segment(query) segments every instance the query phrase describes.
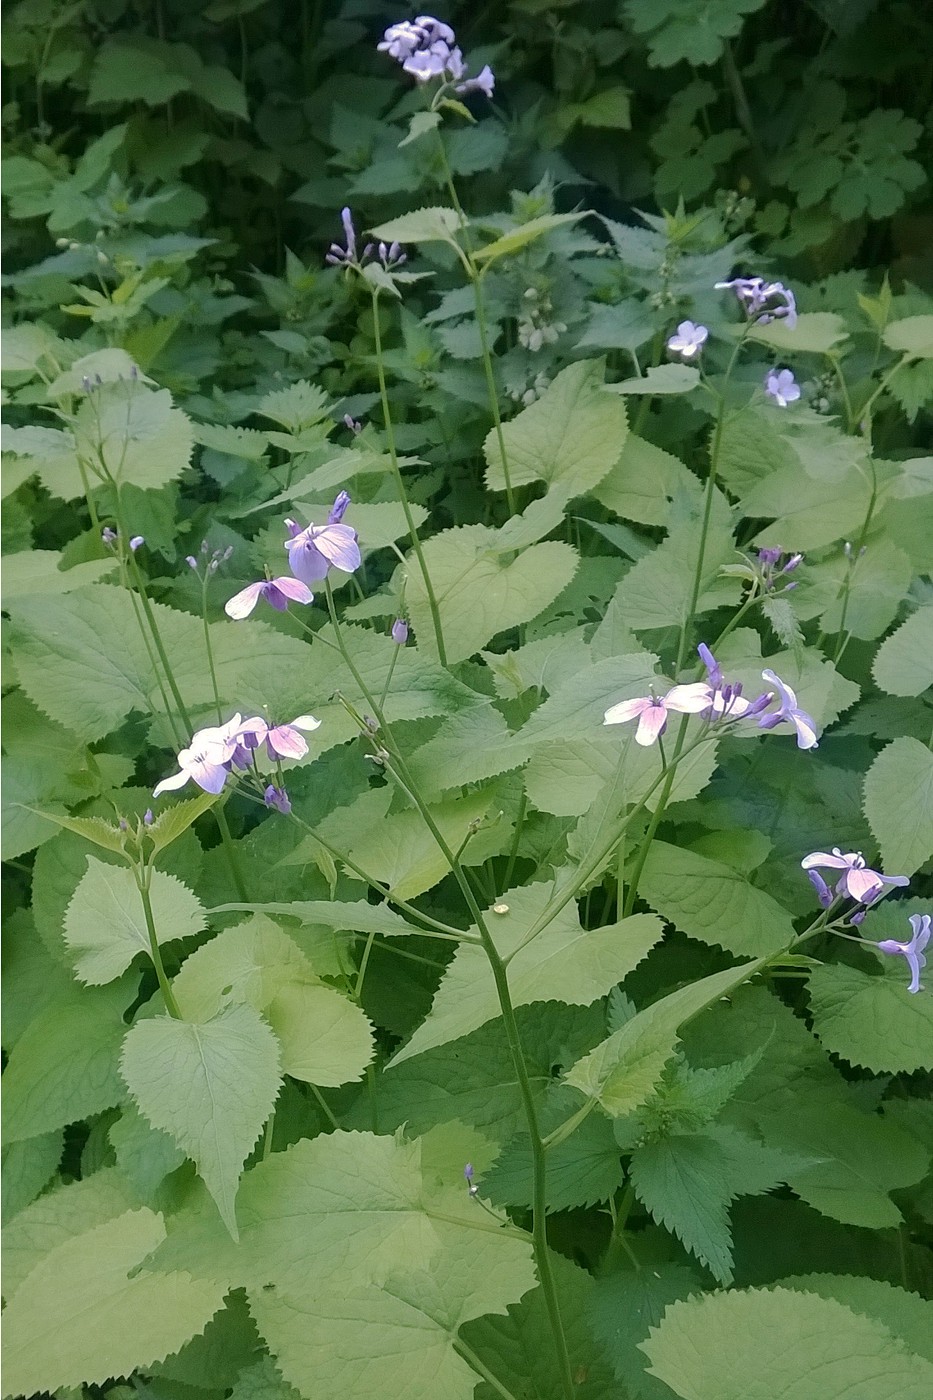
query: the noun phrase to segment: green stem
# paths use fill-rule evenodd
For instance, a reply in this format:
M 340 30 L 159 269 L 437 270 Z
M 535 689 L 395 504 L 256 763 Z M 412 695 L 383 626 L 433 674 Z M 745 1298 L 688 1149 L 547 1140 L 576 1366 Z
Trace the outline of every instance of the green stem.
M 859 417 L 864 418 L 870 411 L 877 398 L 884 392 L 891 380 L 900 369 L 910 361 L 910 355 L 906 352 L 897 363 L 891 367 L 883 377 L 860 411 Z
M 227 821 L 222 805 L 218 804 L 212 810 L 215 817 L 237 894 L 240 900 L 244 903 L 248 901 L 248 894 L 241 870 L 234 840 Z
M 467 219 L 459 199 L 447 156 L 442 134 L 438 128 L 437 141 L 446 184 L 452 202 L 461 222 L 460 230 L 464 245 L 462 261 L 472 286 L 485 378 L 502 465 L 509 515 L 516 514 L 516 502 L 510 472 L 501 416 L 497 389 L 488 340 L 488 326 L 484 296 L 482 288 L 482 274 L 476 264 L 473 254 Z
M 216 710 L 218 725 L 222 725 L 223 717 L 210 634 L 207 607 L 207 600 L 208 582 L 211 575 L 206 567 L 202 582 L 202 616 L 204 639 Z
M 266 1122 L 263 1135 L 262 1160 L 265 1161 L 271 1155 L 273 1144 L 275 1121 L 275 1110 L 273 1109 Z
M 142 877 L 137 873 L 136 879 L 143 907 L 149 940 L 151 959 L 153 963 L 166 1008 L 170 1016 L 175 1019 L 182 1019 L 178 1005 L 165 972 L 157 937 L 148 886 L 148 872 Z
M 523 784 L 514 830 L 503 881 L 503 892 L 510 890 L 528 806 L 527 795 Z
M 516 1396 L 492 1373 L 460 1336 L 456 1335 L 452 1340 L 453 1347 L 462 1357 L 486 1382 L 502 1400 L 517 1400 Z
M 378 381 L 385 429 L 391 467 L 405 516 L 412 548 L 416 556 L 424 585 L 427 600 L 432 620 L 439 660 L 445 667 L 447 663 L 439 609 L 432 582 L 411 510 L 398 460 L 383 361 L 383 352 L 379 319 L 379 291 L 375 286 L 372 290 L 372 306 Z
M 638 886 L 652 841 L 663 817 L 676 774 L 674 761 L 667 769 L 664 783 L 656 806 L 635 860 L 634 867 L 631 873 L 623 911 L 623 917 L 630 915 L 637 897 Z
M 850 557 L 843 587 L 843 594 L 838 631 L 840 640 L 833 658 L 834 667 L 838 665 L 851 637 L 845 635 L 845 627 L 854 575 L 868 532 L 877 500 L 877 475 L 873 459 L 870 458 L 872 477 L 872 490 L 864 522 Z
M 681 627 L 674 673 L 678 675 L 683 665 L 688 637 L 702 586 L 703 568 L 715 489 L 716 474 L 726 413 L 726 390 L 735 363 L 744 343 L 744 333 L 734 348 L 726 369 L 710 454 L 710 464 L 705 496 L 698 555 L 691 592 L 690 602 Z
M 399 754 L 400 766 L 404 775 L 393 771 L 389 762 L 385 764 L 417 808 L 453 874 L 480 936 L 492 974 L 527 1125 L 532 1153 L 533 1178 L 532 1231 L 535 1262 L 551 1325 L 562 1385 L 567 1400 L 573 1400 L 575 1388 L 547 1241 L 546 1205 L 547 1197 L 547 1165 L 534 1096 L 525 1060 L 509 986 L 507 968 L 497 949 L 466 874 L 415 787 L 410 785 L 410 777 Z
M 170 690 L 180 717 L 190 735 L 195 732 L 191 718 L 175 680 L 171 665 L 147 594 L 142 574 L 131 550 L 128 557 L 142 608 Z M 125 538 L 125 531 L 122 522 L 120 526 L 121 534 Z
M 320 1090 L 313 1083 L 308 1083 L 308 1087 L 312 1093 L 324 1115 L 335 1131 L 340 1131 L 340 1126 L 339 1122 L 326 1102 Z

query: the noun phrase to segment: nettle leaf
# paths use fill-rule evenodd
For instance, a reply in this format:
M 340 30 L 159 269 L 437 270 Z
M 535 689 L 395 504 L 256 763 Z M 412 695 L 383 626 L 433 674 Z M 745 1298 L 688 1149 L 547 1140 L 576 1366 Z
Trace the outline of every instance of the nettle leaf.
M 797 1103 L 762 1120 L 762 1131 L 772 1144 L 811 1159 L 812 1165 L 790 1172 L 787 1183 L 806 1203 L 841 1223 L 877 1229 L 899 1226 L 903 1216 L 888 1193 L 918 1182 L 929 1169 L 929 1153 L 915 1138 L 889 1120 L 838 1101 L 815 1099 L 809 1103 Z
M 926 359 L 933 358 L 933 314 L 913 316 L 890 322 L 884 331 L 882 337 L 888 348 L 914 359 Z
M 406 214 L 374 227 L 371 231 L 373 238 L 387 242 L 414 243 L 441 242 L 456 244 L 455 234 L 469 223 L 455 209 L 442 207 L 427 207 Z
M 704 942 L 723 947 L 740 956 L 755 957 L 767 956 L 790 944 L 795 935 L 794 925 L 787 911 L 767 893 L 754 887 L 739 870 L 688 849 L 655 840 L 650 847 L 641 878 L 640 891 L 648 903 L 683 932 Z
M 800 313 L 793 328 L 781 320 L 775 320 L 767 324 L 756 323 L 748 333 L 750 338 L 779 351 L 826 354 L 848 336 L 844 317 L 836 313 L 826 312 Z
M 587 1005 L 606 993 L 646 956 L 662 934 L 660 923 L 653 915 L 640 914 L 602 928 L 586 931 L 581 928 L 578 913 L 572 901 L 526 944 L 525 939 L 541 918 L 551 898 L 550 885 L 534 884 L 506 892 L 497 903 L 508 907 L 505 913 L 488 912 L 485 919 L 500 955 L 508 958 L 512 1001 L 515 1006 L 555 999 L 574 1005 Z M 494 981 L 483 949 L 476 944 L 459 947 L 441 982 L 428 1017 L 391 1062 L 395 1065 L 471 1032 L 501 1014 Z
M 799 1161 L 730 1128 L 714 1127 L 701 1132 L 668 1136 L 638 1146 L 631 1157 L 630 1174 L 637 1196 L 657 1221 L 672 1231 L 724 1286 L 732 1281 L 732 1240 L 728 1214 L 729 1203 L 740 1195 L 759 1194 L 780 1184 Z
M 229 1005 L 204 1024 L 192 1024 L 166 1016 L 137 1022 L 126 1035 L 120 1068 L 124 1080 L 137 1105 L 153 1127 L 168 1133 L 195 1163 L 232 1237 L 239 1238 L 234 1206 L 242 1166 L 274 1106 L 281 1082 L 278 1040 L 265 1022 L 250 1005 Z
M 700 1272 L 681 1263 L 652 1262 L 651 1266 L 614 1272 L 596 1279 L 588 1312 L 594 1335 L 602 1342 L 618 1380 L 624 1382 L 632 1396 L 642 1400 L 669 1400 L 664 1394 L 667 1388 L 646 1373 L 647 1360 L 638 1345 L 647 1338 L 650 1329 L 659 1324 L 667 1306 L 676 1300 L 705 1291 Z
M 258 916 L 241 925 L 225 931 L 190 955 L 172 984 L 183 1017 L 204 1024 L 226 1007 L 246 1003 L 265 1016 L 281 1043 L 283 1070 L 293 1077 L 323 1086 L 336 1086 L 359 1078 L 373 1056 L 372 1026 L 360 1008 L 336 990 L 323 984 L 296 943 L 269 919 Z
M 621 581 L 614 599 L 635 632 L 684 625 L 689 616 L 695 576 L 700 554 L 701 530 L 699 519 L 673 526 L 667 537 L 652 553 L 637 561 Z M 695 611 L 701 613 L 736 603 L 739 596 L 739 581 L 719 578 L 720 567 L 735 560 L 735 544 L 732 533 L 729 507 L 721 494 L 716 491 L 704 550 L 700 589 Z
M 933 755 L 924 743 L 909 737 L 896 738 L 877 755 L 864 779 L 865 814 L 881 849 L 885 871 L 911 875 L 933 854 Z
M 726 1292 L 674 1302 L 641 1347 L 651 1362 L 650 1371 L 685 1400 L 745 1400 L 766 1382 L 770 1394 L 786 1396 L 788 1400 L 807 1400 L 818 1394 L 822 1400 L 923 1400 L 933 1385 L 933 1363 L 911 1351 L 882 1323 L 829 1298 L 781 1287 Z
M 107 864 L 90 855 L 87 859 L 87 870 L 68 906 L 63 927 L 64 941 L 75 956 L 75 974 L 83 982 L 93 984 L 108 982 L 121 975 L 139 952 L 151 956 L 149 935 L 140 894 L 133 872 L 127 867 Z M 192 892 L 177 877 L 153 869 L 149 893 L 158 944 L 194 936 L 206 928 L 203 908 Z
M 610 1199 L 621 1184 L 620 1150 L 610 1120 L 602 1115 L 591 1114 L 569 1137 L 548 1149 L 547 1195 L 546 1206 L 548 1213 L 592 1205 Z M 533 1208 L 533 1153 L 527 1132 L 520 1132 L 505 1147 L 490 1170 L 484 1172 L 479 1182 L 480 1194 L 495 1204 Z M 565 1088 L 552 1094 L 539 1111 L 541 1133 L 546 1135 L 572 1116 L 578 1106 L 575 1094 Z
M 159 1361 L 202 1331 L 223 1301 L 224 1285 L 180 1273 L 151 1272 L 139 1266 L 166 1236 L 162 1216 L 146 1208 L 128 1211 L 58 1245 L 43 1258 L 10 1298 L 5 1313 L 5 1352 L 4 1397 L 107 1382 Z
M 918 696 L 933 684 L 933 604 L 926 604 L 913 613 L 880 645 L 872 667 L 872 674 L 877 685 L 888 694 L 902 696 Z
M 179 476 L 189 465 L 194 445 L 193 430 L 187 415 L 173 406 L 172 395 L 166 390 L 151 390 L 137 382 L 102 386 L 81 404 L 75 420 L 75 444 L 78 455 L 93 467 L 104 465 L 112 478 L 119 484 L 130 483 L 144 490 L 158 489 Z
M 126 1028 L 122 1017 L 126 1006 L 135 995 L 135 989 L 121 983 L 104 989 L 74 990 L 69 1000 L 58 1000 L 31 1022 L 17 1041 L 4 1076 L 6 1141 L 10 1143 L 46 1133 L 119 1105 L 127 1096 L 118 1071 L 120 1047 Z
M 437 600 L 448 663 L 465 660 L 488 644 L 499 632 L 527 623 L 544 611 L 572 580 L 580 559 L 572 546 L 558 542 L 535 543 L 507 564 L 497 552 L 497 533 L 480 525 L 459 527 L 439 533 L 423 544 L 423 553 Z M 406 600 L 422 647 L 434 654 L 436 650 L 430 609 L 420 570 L 414 566 L 409 570 Z
M 502 427 L 510 479 L 515 487 L 542 480 L 550 487 L 564 485 L 577 496 L 593 488 L 612 468 L 622 450 L 629 429 L 624 404 L 603 392 L 604 360 L 581 360 L 560 371 L 541 397 Z M 483 445 L 488 465 L 486 484 L 492 490 L 505 490 L 505 475 L 497 432 L 489 432 Z
M 696 981 L 665 997 L 639 1012 L 586 1056 L 577 1062 L 565 1076 L 565 1082 L 598 1101 L 611 1116 L 620 1117 L 635 1110 L 649 1097 L 677 1048 L 680 1026 L 754 975 L 764 964 L 757 962 L 738 968 L 731 968 Z
M 876 976 L 842 964 L 821 965 L 811 970 L 808 984 L 814 1032 L 828 1051 L 875 1073 L 912 1073 L 918 1070 L 933 1070 L 933 997 L 908 992 L 904 966 L 895 958 Z

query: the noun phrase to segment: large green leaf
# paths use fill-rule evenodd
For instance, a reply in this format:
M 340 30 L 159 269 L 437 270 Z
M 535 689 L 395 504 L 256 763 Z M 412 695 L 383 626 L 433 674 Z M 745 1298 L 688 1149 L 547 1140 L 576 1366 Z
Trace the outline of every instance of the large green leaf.
M 892 959 L 880 975 L 871 975 L 843 964 L 817 966 L 810 972 L 809 989 L 814 1032 L 829 1052 L 875 1073 L 912 1073 L 918 1070 L 933 1070 L 933 996 L 909 993 L 907 969 L 899 959 Z M 905 920 L 904 939 L 910 934 Z
M 911 614 L 901 626 L 881 644 L 872 667 L 874 679 L 880 688 L 891 695 L 912 696 L 919 695 L 933 684 L 933 604 L 927 604 Z
M 4 1397 L 103 1383 L 161 1360 L 202 1330 L 223 1302 L 223 1285 L 177 1273 L 153 1273 L 139 1267 L 166 1235 L 161 1216 L 145 1208 L 126 1212 L 60 1244 L 42 1259 L 10 1298 L 5 1314 Z
M 372 1029 L 362 1010 L 336 990 L 321 983 L 298 944 L 269 919 L 257 916 L 245 923 L 222 933 L 189 956 L 172 986 L 181 1012 L 189 1020 L 204 1023 L 228 1006 L 246 1003 L 265 1016 L 280 1040 L 284 1072 L 317 1085 L 334 1086 L 358 1079 L 373 1055 Z
M 87 859 L 87 871 L 77 888 L 66 913 L 63 930 L 65 942 L 75 957 L 75 974 L 84 983 L 99 984 L 111 981 L 122 974 L 139 952 L 150 956 L 150 939 L 141 897 L 132 871 L 127 866 L 107 864 L 90 855 Z M 204 910 L 192 892 L 180 880 L 159 870 L 152 870 L 149 893 L 157 941 L 160 945 L 173 940 L 193 937 L 205 928 Z
M 885 871 L 892 873 L 911 875 L 933 854 L 933 752 L 916 738 L 900 737 L 884 748 L 877 756 L 865 777 L 864 788 L 865 814 L 880 847 Z
M 662 925 L 653 915 L 639 914 L 600 929 L 582 930 L 575 904 L 571 902 L 529 943 L 523 942 L 548 905 L 552 887 L 537 883 L 505 893 L 485 919 L 500 956 L 507 958 L 511 998 L 514 1006 L 552 999 L 585 1006 L 604 994 L 638 964 L 660 937 Z M 393 1060 L 395 1065 L 474 1030 L 501 1014 L 492 971 L 480 945 L 472 944 L 460 946 L 438 989 L 430 1014 Z
M 834 1300 L 780 1287 L 717 1294 L 673 1303 L 642 1347 L 651 1362 L 651 1371 L 684 1400 L 746 1400 L 756 1393 L 780 1396 L 782 1400 L 924 1400 L 933 1385 L 933 1363 L 913 1353 L 881 1323 Z
M 580 561 L 573 547 L 556 541 L 534 544 L 507 563 L 499 554 L 496 532 L 478 524 L 440 532 L 424 544 L 422 551 L 437 601 L 447 658 L 450 663 L 468 659 L 500 632 L 527 623 L 546 609 L 571 580 Z M 436 651 L 431 614 L 421 571 L 416 566 L 409 570 L 406 600 L 418 633 L 419 643 L 433 655 Z
M 609 510 L 624 519 L 647 525 L 668 526 L 675 500 L 682 498 L 692 503 L 699 501 L 701 493 L 700 481 L 679 459 L 631 432 L 626 439 L 620 455 L 608 473 L 598 484 L 593 494 Z
M 579 361 L 560 371 L 542 396 L 501 428 L 512 486 L 521 486 L 542 480 L 548 487 L 565 486 L 579 496 L 597 485 L 618 460 L 629 431 L 624 403 L 603 391 L 604 361 L 598 360 Z M 496 491 L 505 489 L 505 475 L 498 435 L 493 429 L 486 437 L 484 448 L 489 467 L 486 476 L 487 485 Z
M 610 1115 L 618 1117 L 633 1111 L 650 1095 L 677 1046 L 680 1026 L 752 976 L 763 965 L 757 962 L 738 968 L 730 968 L 701 979 L 670 994 L 638 1013 L 571 1068 L 564 1080 L 589 1097 L 596 1099 Z
M 95 467 L 105 466 L 110 477 L 119 484 L 130 483 L 142 489 L 157 489 L 178 477 L 189 465 L 194 443 L 190 421 L 183 412 L 173 407 L 171 394 L 166 390 L 152 391 L 137 381 L 100 387 L 85 399 L 78 411 L 75 429 L 76 450 L 81 458 Z
M 121 1063 L 122 1076 L 141 1112 L 154 1127 L 170 1134 L 196 1165 L 234 1239 L 239 1237 L 234 1206 L 241 1169 L 274 1105 L 281 1082 L 278 1041 L 271 1030 L 251 1005 L 228 1006 L 204 1024 L 193 1024 L 167 1016 L 137 1022 L 126 1036 Z
M 768 894 L 752 885 L 741 871 L 688 849 L 665 842 L 653 841 L 641 875 L 640 890 L 647 902 L 672 923 L 690 936 L 723 947 L 740 956 L 761 957 L 772 954 L 791 943 L 796 931 L 789 914 Z

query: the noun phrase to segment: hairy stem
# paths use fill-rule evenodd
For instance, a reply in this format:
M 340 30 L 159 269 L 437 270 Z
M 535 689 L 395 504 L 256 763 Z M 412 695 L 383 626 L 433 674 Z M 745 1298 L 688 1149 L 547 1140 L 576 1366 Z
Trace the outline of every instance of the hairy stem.
M 143 907 L 150 947 L 150 954 L 167 1011 L 175 1019 L 182 1019 L 178 1005 L 165 972 L 158 941 L 150 898 L 148 882 L 152 872 L 148 870 L 144 876 L 135 875 Z

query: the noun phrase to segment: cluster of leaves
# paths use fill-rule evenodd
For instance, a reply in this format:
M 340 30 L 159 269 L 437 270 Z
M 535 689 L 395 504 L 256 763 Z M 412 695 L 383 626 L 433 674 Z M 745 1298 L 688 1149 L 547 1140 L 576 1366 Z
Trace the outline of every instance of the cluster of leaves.
M 800 319 L 744 327 L 715 284 L 754 264 L 756 232 L 789 258 L 817 245 L 844 265 L 867 228 L 917 190 L 914 119 L 879 97 L 878 8 L 819 4 L 777 41 L 770 7 L 752 0 L 609 5 L 599 26 L 580 5 L 513 4 L 505 31 L 463 37 L 473 60 L 496 62 L 503 107 L 463 110 L 442 131 L 378 55 L 365 6 L 291 8 L 257 0 L 162 6 L 152 33 L 130 6 L 28 0 L 10 11 L 7 193 L 15 253 L 4 354 L 5 756 L 6 1396 L 99 1387 L 114 1400 L 367 1400 L 371 1395 L 601 1400 L 817 1393 L 821 1400 L 919 1400 L 931 1390 L 933 995 L 909 993 L 904 961 L 873 949 L 928 912 L 933 850 L 931 460 L 933 302 L 905 275 L 853 269 L 795 284 Z M 694 675 L 693 645 L 714 639 L 721 667 L 752 696 L 767 666 L 791 684 L 823 733 L 818 752 L 799 751 L 788 733 L 684 723 L 692 748 L 659 786 L 660 752 L 601 722 L 608 706 Z M 292 814 L 265 810 L 243 782 L 191 800 L 151 797 L 193 731 L 237 713 L 320 718 L 308 755 L 285 770 Z M 354 576 L 334 572 L 309 608 L 229 621 L 222 604 L 252 579 L 284 572 L 284 516 L 323 525 L 340 489 L 364 559 Z M 799 945 L 816 908 L 801 857 L 837 845 L 912 881 L 839 939 L 825 932 Z M 404 273 L 349 274 L 322 261 L 350 197 L 377 238 L 407 245 Z M 885 15 L 893 88 L 903 94 L 925 20 L 910 7 Z M 686 197 L 670 214 L 572 211 L 562 189 L 597 179 L 606 200 Z M 789 593 L 764 586 L 755 555 L 773 546 L 805 554 Z M 685 316 L 709 328 L 700 369 L 665 355 L 666 338 Z M 774 364 L 792 364 L 804 393 L 782 410 L 760 390 Z M 758 203 L 695 202 L 740 170 Z M 637 101 L 651 117 L 637 140 L 628 130 Z M 555 1304 L 570 1364 L 562 1374 Z

